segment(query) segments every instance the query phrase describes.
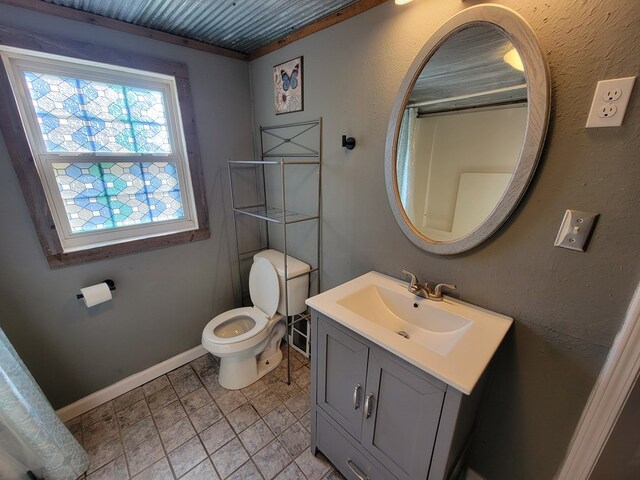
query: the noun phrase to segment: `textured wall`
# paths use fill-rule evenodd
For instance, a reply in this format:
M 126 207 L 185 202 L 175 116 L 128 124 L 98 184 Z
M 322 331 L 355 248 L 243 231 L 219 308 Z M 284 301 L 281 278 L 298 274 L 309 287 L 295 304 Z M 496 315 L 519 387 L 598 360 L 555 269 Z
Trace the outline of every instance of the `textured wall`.
M 250 157 L 252 143 L 248 67 L 246 62 L 233 60 L 114 31 L 0 5 L 0 23 L 34 32 L 40 32 L 187 63 L 189 70 L 209 207 L 212 234 L 210 240 L 82 265 L 50 270 L 42 252 L 3 141 L 0 136 L 0 272 L 0 324 L 54 406 L 60 407 L 199 344 L 202 328 L 215 315 L 234 305 L 234 291 L 231 278 L 235 269 L 235 243 L 231 226 L 226 157 Z M 110 277 L 118 283 L 113 301 L 88 310 L 74 296 L 81 287 L 99 282 Z
M 611 346 L 640 275 L 637 253 L 640 237 L 639 182 L 640 96 L 636 87 L 623 128 L 585 131 L 584 125 L 597 79 L 636 75 L 640 61 L 639 39 L 640 9 L 636 1 L 569 0 L 557 3 L 538 0 L 499 0 L 521 14 L 535 29 L 550 63 L 553 93 L 550 129 L 539 169 L 527 194 L 509 221 L 484 245 L 455 257 L 440 257 L 424 253 L 404 237 L 389 208 L 384 182 L 384 143 L 392 104 L 404 73 L 427 38 L 452 14 L 477 2 L 418 0 L 402 8 L 389 2 L 250 63 L 256 126 L 324 117 L 323 209 L 323 290 L 373 269 L 399 277 L 401 268 L 409 268 L 428 280 L 457 283 L 462 299 L 514 317 L 516 324 L 496 359 L 469 464 L 489 480 L 550 480 L 559 466 L 589 392 Z M 271 73 L 272 66 L 304 54 L 305 112 L 274 116 Z M 566 207 L 602 213 L 588 252 L 579 253 L 552 247 L 556 233 Z M 354 151 L 340 148 L 341 134 L 353 135 L 358 142 Z

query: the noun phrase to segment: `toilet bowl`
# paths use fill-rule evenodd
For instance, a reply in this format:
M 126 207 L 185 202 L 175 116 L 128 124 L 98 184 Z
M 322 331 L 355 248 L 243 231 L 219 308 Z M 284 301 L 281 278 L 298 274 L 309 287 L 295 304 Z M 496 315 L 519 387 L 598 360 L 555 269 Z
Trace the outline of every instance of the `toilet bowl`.
M 285 299 L 284 255 L 280 252 L 271 249 L 256 253 L 249 277 L 249 289 L 253 307 L 243 307 L 227 311 L 218 315 L 207 324 L 202 335 L 202 345 L 214 355 L 220 357 L 219 384 L 228 389 L 241 389 L 253 383 L 277 367 L 282 360 L 281 341 L 286 332 L 286 312 L 290 315 L 302 313 L 306 307 L 304 303 L 308 295 L 308 277 L 309 265 L 287 255 L 287 274 L 289 286 L 287 311 Z

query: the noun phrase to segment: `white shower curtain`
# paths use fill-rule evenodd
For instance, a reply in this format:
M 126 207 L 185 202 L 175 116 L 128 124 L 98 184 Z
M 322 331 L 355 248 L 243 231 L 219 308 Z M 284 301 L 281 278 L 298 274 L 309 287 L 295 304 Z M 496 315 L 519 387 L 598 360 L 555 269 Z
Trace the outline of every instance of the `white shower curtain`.
M 397 158 L 397 173 L 398 189 L 401 201 L 404 208 L 407 213 L 413 211 L 413 199 L 411 194 L 412 190 L 413 174 L 415 158 L 415 149 L 414 140 L 417 116 L 417 108 L 411 107 L 405 109 L 403 116 L 398 139 Z
M 0 330 L 0 480 L 28 480 L 27 471 L 31 471 L 39 478 L 43 477 L 47 480 L 76 480 L 88 467 L 89 459 L 87 454 L 60 420 L 1 329 Z

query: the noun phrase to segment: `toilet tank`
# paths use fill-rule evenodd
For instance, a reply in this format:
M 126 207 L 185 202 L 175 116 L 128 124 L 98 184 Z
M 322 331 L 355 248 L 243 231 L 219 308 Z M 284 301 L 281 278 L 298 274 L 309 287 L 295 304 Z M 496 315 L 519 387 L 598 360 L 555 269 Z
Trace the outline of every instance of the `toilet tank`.
M 288 315 L 290 316 L 304 312 L 307 308 L 305 302 L 308 296 L 309 282 L 309 274 L 307 273 L 289 281 L 288 300 Z M 258 258 L 265 258 L 273 265 L 277 273 L 280 290 L 280 297 L 277 309 L 279 313 L 286 315 L 285 302 L 285 274 L 284 255 L 282 252 L 272 249 L 268 249 L 254 254 L 254 261 Z M 295 258 L 287 255 L 287 277 L 290 278 L 310 271 L 310 265 Z

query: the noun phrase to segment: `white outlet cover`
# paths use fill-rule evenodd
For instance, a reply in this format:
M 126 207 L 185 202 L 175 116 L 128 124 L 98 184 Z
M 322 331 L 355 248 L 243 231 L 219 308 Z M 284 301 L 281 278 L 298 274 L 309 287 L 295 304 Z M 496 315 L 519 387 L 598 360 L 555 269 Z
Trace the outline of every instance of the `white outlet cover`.
M 603 80 L 598 82 L 594 95 L 586 125 L 586 128 L 609 127 L 614 127 L 621 126 L 623 121 L 627 105 L 632 92 L 636 77 L 626 77 L 617 79 Z M 604 107 L 614 107 L 613 114 L 605 116 L 602 113 Z M 614 100 L 608 101 L 608 92 L 615 92 Z

